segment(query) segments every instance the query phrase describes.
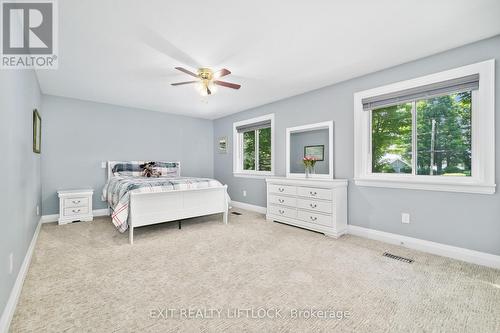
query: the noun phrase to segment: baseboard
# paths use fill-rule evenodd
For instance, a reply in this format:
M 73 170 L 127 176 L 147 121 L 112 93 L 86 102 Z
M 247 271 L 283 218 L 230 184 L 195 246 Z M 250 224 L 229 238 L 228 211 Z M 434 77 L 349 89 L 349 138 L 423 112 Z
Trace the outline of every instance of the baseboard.
M 265 214 L 266 214 L 267 210 L 267 208 L 265 207 L 259 206 L 241 202 L 235 201 L 231 201 L 231 206 L 243 209 L 260 213 Z
M 362 237 L 402 246 L 412 249 L 437 255 L 451 258 L 471 263 L 485 266 L 493 268 L 500 269 L 500 256 L 482 252 L 467 249 L 444 244 L 405 236 L 376 230 L 352 225 L 348 225 L 348 233 L 354 235 Z
M 99 217 L 100 216 L 110 216 L 110 210 L 107 208 L 103 209 L 99 209 L 93 210 L 93 216 Z
M 42 222 L 40 223 L 46 223 L 57 222 L 59 218 L 59 214 L 51 214 L 49 215 L 43 215 L 41 219 Z M 103 209 L 99 209 L 93 210 L 93 215 L 94 217 L 105 216 L 109 216 L 110 214 L 110 210 L 107 208 Z
M 5 333 L 9 331 L 10 324 L 14 315 L 15 311 L 22 289 L 24 281 L 28 271 L 35 246 L 41 228 L 42 220 L 41 218 L 38 223 L 33 236 L 30 244 L 28 248 L 22 264 L 20 268 L 15 282 L 1 317 L 0 320 L 0 332 Z

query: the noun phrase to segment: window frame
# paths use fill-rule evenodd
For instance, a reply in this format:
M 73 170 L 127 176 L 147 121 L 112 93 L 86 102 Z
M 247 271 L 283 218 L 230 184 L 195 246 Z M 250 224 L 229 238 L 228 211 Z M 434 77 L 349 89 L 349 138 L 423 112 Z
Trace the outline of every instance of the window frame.
M 275 164 L 275 143 L 274 114 L 273 113 L 233 123 L 233 175 L 236 177 L 261 178 L 270 176 L 274 176 Z M 243 133 L 238 133 L 237 128 L 244 125 L 249 125 L 261 122 L 270 120 L 271 124 L 271 171 L 247 170 L 243 170 Z M 255 169 L 258 169 L 259 165 L 259 138 L 256 132 L 255 147 Z
M 354 98 L 354 176 L 355 185 L 366 186 L 425 190 L 491 194 L 495 193 L 496 188 L 495 179 L 495 85 L 495 62 L 493 59 L 421 77 L 355 93 Z M 371 168 L 372 150 L 372 130 L 371 125 L 372 111 L 363 111 L 362 99 L 461 77 L 473 74 L 480 74 L 479 89 L 472 91 L 472 148 L 471 177 L 416 175 L 416 160 L 412 158 L 412 174 L 373 173 Z M 412 155 L 416 154 L 416 131 L 412 131 Z M 416 112 L 412 112 L 412 122 L 415 127 L 415 119 Z

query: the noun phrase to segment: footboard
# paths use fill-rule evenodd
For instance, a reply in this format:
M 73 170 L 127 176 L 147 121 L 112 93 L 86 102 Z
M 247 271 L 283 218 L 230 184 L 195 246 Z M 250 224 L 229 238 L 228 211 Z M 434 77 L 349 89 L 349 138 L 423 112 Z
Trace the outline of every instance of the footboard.
M 129 238 L 131 245 L 133 242 L 133 229 L 137 227 L 182 219 L 219 213 L 224 213 L 224 223 L 227 223 L 228 206 L 227 185 L 223 186 L 197 189 L 177 190 L 165 192 L 142 193 L 136 193 L 132 192 L 130 196 L 129 217 Z

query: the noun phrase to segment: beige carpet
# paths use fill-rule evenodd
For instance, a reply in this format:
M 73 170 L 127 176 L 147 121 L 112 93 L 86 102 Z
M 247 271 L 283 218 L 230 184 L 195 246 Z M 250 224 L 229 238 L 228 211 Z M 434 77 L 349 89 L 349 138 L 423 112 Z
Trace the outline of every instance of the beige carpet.
M 230 215 L 230 225 L 223 225 L 219 215 L 184 221 L 182 231 L 174 223 L 136 229 L 135 245 L 127 245 L 127 234 L 118 234 L 107 217 L 88 223 L 78 223 L 62 226 L 47 224 L 42 227 L 31 265 L 11 328 L 11 332 L 168 332 L 173 331 L 196 332 L 287 331 L 350 332 L 500 332 L 500 271 L 414 251 L 352 236 L 345 236 L 337 240 L 312 232 L 276 223 L 266 222 L 263 215 L 244 211 L 242 216 Z M 384 250 L 411 258 L 416 262 L 409 264 L 382 257 Z M 299 309 L 304 310 L 297 319 Z M 196 312 L 187 313 L 188 308 Z

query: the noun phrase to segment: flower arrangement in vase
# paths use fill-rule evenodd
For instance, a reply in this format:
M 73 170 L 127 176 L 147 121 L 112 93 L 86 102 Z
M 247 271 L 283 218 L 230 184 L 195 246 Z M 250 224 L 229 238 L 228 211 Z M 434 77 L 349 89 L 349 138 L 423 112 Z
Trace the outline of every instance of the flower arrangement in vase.
M 316 158 L 309 156 L 305 156 L 303 159 L 303 163 L 305 168 L 305 172 L 306 178 L 309 178 L 311 173 L 314 173 L 314 167 L 317 161 Z

